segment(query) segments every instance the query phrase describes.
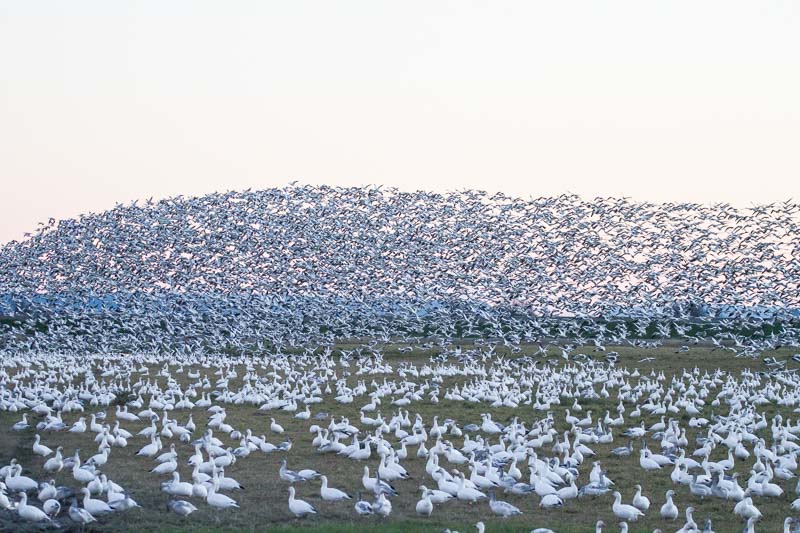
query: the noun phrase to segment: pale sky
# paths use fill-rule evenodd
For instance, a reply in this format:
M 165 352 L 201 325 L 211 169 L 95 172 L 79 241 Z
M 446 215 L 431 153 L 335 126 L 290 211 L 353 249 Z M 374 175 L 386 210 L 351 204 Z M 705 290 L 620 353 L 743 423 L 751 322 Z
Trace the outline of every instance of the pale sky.
M 290 181 L 336 185 L 385 184 L 409 190 L 475 188 L 533 197 L 571 192 L 586 196 L 623 196 L 652 201 L 728 202 L 743 206 L 800 197 L 800 3 L 790 1 L 630 0 L 484 2 L 400 1 L 65 1 L 0 0 L 0 244 L 35 229 L 37 222 L 104 210 L 133 199 L 285 185 Z

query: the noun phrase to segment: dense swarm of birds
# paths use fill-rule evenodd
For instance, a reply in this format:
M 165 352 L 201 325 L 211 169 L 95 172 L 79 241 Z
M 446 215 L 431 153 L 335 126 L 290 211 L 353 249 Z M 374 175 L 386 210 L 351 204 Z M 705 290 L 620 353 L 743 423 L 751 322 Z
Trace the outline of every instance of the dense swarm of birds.
M 486 520 L 577 505 L 573 500 L 590 497 L 627 532 L 628 524 L 652 514 L 685 533 L 701 531 L 693 515 L 708 499 L 729 507 L 752 533 L 764 507 L 794 491 L 800 453 L 800 426 L 788 417 L 800 411 L 800 376 L 787 364 L 800 355 L 763 358 L 768 371 L 678 370 L 670 376 L 619 366 L 620 354 L 605 347 L 627 344 L 646 350 L 678 337 L 675 352 L 686 353 L 696 344 L 754 358 L 774 348 L 800 345 L 800 205 L 789 202 L 739 210 L 727 205 L 651 204 L 604 198 L 587 201 L 571 196 L 527 200 L 473 191 L 404 193 L 393 189 L 295 186 L 133 204 L 56 223 L 53 219 L 23 241 L 0 248 L 0 415 L 28 455 L 0 458 L 0 517 L 64 527 L 67 504 L 70 524 L 84 526 L 107 515 L 134 510 L 147 493 L 131 479 L 124 487 L 112 480 L 106 463 L 134 459 L 134 470 L 161 480 L 164 510 L 186 518 L 201 507 L 236 513 L 237 469 L 263 453 L 282 460 L 265 482 L 286 488 L 285 515 L 301 518 L 340 510 L 385 518 L 406 502 L 401 495 L 421 491 L 413 511 L 423 518 L 466 502 L 485 506 Z M 316 472 L 290 452 L 297 447 L 364 464 L 359 486 L 345 486 L 339 471 Z M 602 466 L 606 460 L 620 461 L 641 476 L 643 485 L 630 485 Z M 480 418 L 456 420 L 447 415 L 453 407 L 481 405 Z M 390 359 L 382 351 L 391 343 L 403 354 L 422 349 L 428 358 Z M 649 482 L 661 473 L 670 488 L 663 495 L 651 493 Z M 247 409 L 268 412 L 270 422 L 239 416 Z M 356 403 L 358 420 L 322 410 L 344 410 Z M 491 415 L 503 408 L 516 414 L 501 423 Z M 800 498 L 785 504 L 783 511 L 800 511 Z M 320 499 L 316 507 L 303 487 L 312 487 Z M 784 532 L 797 524 L 787 516 Z
M 524 199 L 469 190 L 440 194 L 389 189 L 294 186 L 277 189 L 222 193 L 131 204 L 70 220 L 50 221 L 25 240 L 7 244 L 0 251 L 0 315 L 19 318 L 0 323 L 0 347 L 13 350 L 42 349 L 63 345 L 110 350 L 259 350 L 343 338 L 404 336 L 493 337 L 516 343 L 556 336 L 637 337 L 636 329 L 709 337 L 740 347 L 739 353 L 753 353 L 779 345 L 796 345 L 800 302 L 800 204 L 790 202 L 740 209 L 725 205 L 635 203 L 625 199 L 598 198 L 587 202 L 575 196 Z M 613 323 L 623 315 L 647 324 Z M 709 328 L 691 327 L 696 322 L 713 323 Z

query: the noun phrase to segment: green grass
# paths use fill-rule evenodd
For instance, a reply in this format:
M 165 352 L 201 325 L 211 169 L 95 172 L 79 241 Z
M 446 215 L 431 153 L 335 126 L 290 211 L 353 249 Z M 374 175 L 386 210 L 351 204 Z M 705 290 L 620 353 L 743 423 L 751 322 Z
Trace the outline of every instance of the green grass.
M 296 443 L 290 452 L 265 455 L 258 451 L 239 461 L 225 472 L 240 481 L 247 490 L 227 493 L 240 503 L 241 509 L 215 513 L 203 502 L 194 501 L 199 510 L 185 519 L 166 511 L 168 496 L 160 491 L 159 484 L 168 477 L 148 473 L 154 462 L 134 455 L 145 442 L 141 437 L 131 439 L 127 448 L 114 448 L 103 472 L 128 490 L 143 508 L 104 518 L 86 529 L 90 531 L 221 531 L 296 530 L 342 532 L 395 531 L 438 531 L 447 528 L 473 532 L 475 521 L 484 520 L 488 531 L 529 531 L 535 527 L 549 527 L 561 533 L 593 531 L 596 519 L 604 519 L 608 531 L 617 531 L 618 520 L 611 513 L 612 496 L 568 501 L 562 510 L 541 511 L 538 496 L 497 495 L 523 509 L 523 516 L 505 520 L 492 516 L 487 503 L 470 504 L 454 501 L 436 507 L 431 518 L 421 519 L 414 511 L 419 484 L 436 485 L 424 472 L 425 461 L 415 457 L 416 447 L 409 448 L 409 458 L 403 463 L 413 478 L 396 482 L 400 495 L 392 500 L 394 510 L 388 519 L 356 516 L 352 502 L 330 503 L 321 501 L 318 482 L 295 484 L 299 496 L 316 506 L 320 515 L 300 520 L 289 513 L 287 502 L 289 485 L 278 478 L 279 461 L 286 456 L 290 468 L 313 468 L 329 476 L 330 484 L 353 495 L 359 484 L 364 464 L 373 472 L 378 462 L 374 455 L 366 464 L 331 455 L 318 455 L 309 444 L 314 436 L 306 430 L 311 423 L 294 419 L 292 414 L 277 411 L 259 412 L 256 406 L 226 405 L 228 416 L 226 422 L 241 430 L 251 427 L 256 435 L 266 434 L 269 441 L 276 443 L 291 435 Z M 716 532 L 740 531 L 742 522 L 732 514 L 734 503 L 713 499 L 701 501 L 690 494 L 687 487 L 674 487 L 669 478 L 670 468 L 656 474 L 645 474 L 638 464 L 638 456 L 621 459 L 609 456 L 610 449 L 625 443 L 617 427 L 612 445 L 591 445 L 629 504 L 634 483 L 641 483 L 652 504 L 646 518 L 631 526 L 631 532 L 678 529 L 683 523 L 682 517 L 675 523 L 664 523 L 657 515 L 667 489 L 676 489 L 675 501 L 681 512 L 689 505 L 696 507 L 695 520 L 701 525 L 711 515 Z M 729 353 L 702 347 L 678 354 L 672 345 L 656 349 L 607 347 L 620 353 L 619 367 L 638 368 L 642 374 L 663 371 L 669 382 L 673 374 L 681 374 L 684 368 L 720 369 L 735 376 L 747 369 L 766 370 L 761 361 L 734 357 Z M 490 409 L 488 405 L 443 400 L 436 404 L 415 401 L 408 408 L 412 418 L 419 412 L 429 427 L 435 414 L 456 419 L 461 427 L 471 422 L 480 423 L 480 413 L 491 410 L 494 420 L 506 421 L 516 416 L 527 425 L 545 415 L 528 407 Z M 39 480 L 49 479 L 40 471 L 44 460 L 31 455 L 34 430 L 20 433 L 6 431 L 21 415 L 0 411 L 0 465 L 15 457 L 26 467 L 26 474 Z M 755 503 L 765 514 L 758 531 L 778 531 L 794 497 L 794 481 L 780 483 L 788 495 L 776 500 L 758 498 Z M 42 432 L 42 443 L 53 448 L 62 444 L 66 456 L 80 446 L 84 460 L 97 448 L 89 439 L 89 433 L 82 435 Z M 369 400 L 364 396 L 350 405 L 339 405 L 328 396 L 325 403 L 312 405 L 312 413 L 326 410 L 337 416 L 346 416 L 360 428 L 358 408 Z M 384 350 L 387 361 L 425 363 L 433 352 L 400 354 L 395 347 Z M 617 407 L 616 395 L 604 401 L 582 402 L 584 413 L 591 408 L 596 418 Z M 190 479 L 192 470 L 184 464 L 193 450 L 188 445 L 178 444 L 181 479 Z M 552 408 L 559 431 L 565 431 L 564 412 L 572 403 L 562 399 L 563 405 Z M 789 410 L 771 404 L 758 408 L 770 417 L 780 412 L 786 418 L 797 417 Z M 269 417 L 274 417 L 287 430 L 283 437 L 269 434 Z M 0 514 L 0 529 L 22 529 L 12 516 Z M 688 428 L 688 417 L 680 418 L 690 442 L 687 456 L 693 450 L 696 431 Z M 379 381 L 392 376 L 349 376 L 348 383 Z M 75 485 L 70 472 L 62 472 L 53 477 L 58 484 Z M 144 422 L 122 422 L 122 426 L 134 433 L 146 426 Z M 626 418 L 626 427 L 643 420 L 650 426 L 658 417 Z M 395 411 L 386 397 L 380 409 L 386 419 Z M 579 486 L 588 481 L 589 459 L 580 470 Z M 193 414 L 199 433 L 206 419 L 197 408 Z M 184 424 L 188 418 L 188 411 L 173 411 L 171 416 Z M 514 358 L 536 350 L 529 347 L 513 357 L 502 347 L 496 353 Z M 232 389 L 239 387 L 245 369 L 239 365 Z M 447 378 L 441 388 L 442 392 L 464 380 Z M 604 356 L 588 347 L 578 351 L 600 358 Z M 782 350 L 767 355 L 784 358 L 794 352 Z M 736 463 L 743 477 L 750 461 Z M 722 450 L 717 447 L 711 461 L 725 458 Z M 73 423 L 78 414 L 64 415 L 66 423 Z M 655 362 L 637 363 L 642 357 L 656 357 Z M 184 385 L 189 381 L 185 374 L 175 375 Z M 463 439 L 447 437 L 459 448 Z M 160 366 L 151 368 L 150 379 L 154 379 Z M 239 443 L 223 438 L 226 445 L 237 447 Z M 114 424 L 113 408 L 108 409 L 110 423 Z M 721 407 L 715 413 L 727 415 L 727 407 Z M 215 369 L 200 369 L 211 377 Z M 710 418 L 711 408 L 707 407 L 703 415 Z M 70 524 L 62 511 L 61 522 Z M 772 437 L 763 432 L 769 446 Z M 658 450 L 657 443 L 650 442 L 651 449 Z M 548 449 L 539 455 L 552 455 Z M 34 424 L 39 418 L 28 416 Z

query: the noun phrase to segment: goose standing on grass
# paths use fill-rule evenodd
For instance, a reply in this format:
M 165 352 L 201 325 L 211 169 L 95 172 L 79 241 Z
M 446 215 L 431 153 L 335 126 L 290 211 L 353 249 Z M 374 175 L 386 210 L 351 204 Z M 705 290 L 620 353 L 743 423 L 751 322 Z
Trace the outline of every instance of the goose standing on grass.
M 644 516 L 644 513 L 635 507 L 631 505 L 621 503 L 621 494 L 617 491 L 613 492 L 614 501 L 612 508 L 614 515 L 623 520 L 628 521 L 635 521 Z
M 342 491 L 338 489 L 334 488 L 328 486 L 328 480 L 327 476 L 323 475 L 320 478 L 322 483 L 320 492 L 323 500 L 328 501 L 338 501 L 352 499 L 349 495 Z
M 281 460 L 281 465 L 279 469 L 279 475 L 281 479 L 290 483 L 301 482 L 308 480 L 297 472 L 287 469 L 287 462 L 286 458 Z
M 63 468 L 64 464 L 62 454 L 63 446 L 58 446 L 56 450 L 55 456 L 50 458 L 44 463 L 43 468 L 44 472 L 53 473 L 59 472 Z
M 27 413 L 23 413 L 21 420 L 12 425 L 12 431 L 23 431 L 31 427 L 27 420 Z
M 474 488 L 465 486 L 465 477 L 463 473 L 460 473 L 459 477 L 458 486 L 456 497 L 461 500 L 473 503 L 477 502 L 479 500 L 487 498 L 486 494 Z
M 170 474 L 177 470 L 178 464 L 176 459 L 173 458 L 157 464 L 158 465 L 149 471 L 153 473 L 162 475 L 165 474 Z
M 668 490 L 666 493 L 666 502 L 662 506 L 660 510 L 660 515 L 663 519 L 674 520 L 678 517 L 679 511 L 677 507 L 674 503 L 672 498 L 675 493 L 674 490 Z
M 112 490 L 107 491 L 107 497 L 109 505 L 115 512 L 124 511 L 135 508 L 141 508 L 141 506 L 126 492 L 119 493 Z
M 386 496 L 385 492 L 381 492 L 378 496 L 376 500 L 372 505 L 374 513 L 384 517 L 388 517 L 392 510 L 392 505 Z
M 45 501 L 42 506 L 42 509 L 45 513 L 51 519 L 57 516 L 61 509 L 61 505 L 56 499 L 52 499 L 52 498 Z
M 384 492 L 392 496 L 396 496 L 398 494 L 395 488 L 390 484 L 385 481 L 380 479 L 379 475 L 375 478 L 370 478 L 369 467 L 365 465 L 362 477 L 362 484 L 365 489 L 377 494 L 379 492 Z
M 53 450 L 46 446 L 41 444 L 40 443 L 41 438 L 39 434 L 36 434 L 34 443 L 32 449 L 34 454 L 44 457 L 46 457 L 52 454 Z
M 6 487 L 4 483 L 0 481 L 0 510 L 12 510 L 14 507 L 10 500 L 9 500 L 8 496 L 6 492 Z
M 685 509 L 686 522 L 684 525 L 677 533 L 696 533 L 699 529 L 692 515 L 694 511 L 693 507 L 690 506 Z
M 543 496 L 540 502 L 539 506 L 545 509 L 554 509 L 562 507 L 564 503 L 562 499 L 558 495 L 554 493 L 550 493 Z
M 81 527 L 85 526 L 85 525 L 96 521 L 95 517 L 85 509 L 79 507 L 78 505 L 77 498 L 73 497 L 71 506 L 68 511 L 68 514 L 71 520 L 76 523 L 81 525 Z
M 85 488 L 80 489 L 83 496 L 83 508 L 85 509 L 94 516 L 105 514 L 112 513 L 113 509 L 105 502 L 101 500 L 91 498 L 89 489 Z
M 180 516 L 185 517 L 198 509 L 191 503 L 187 501 L 183 500 L 176 500 L 172 499 L 167 504 L 167 508 Z
M 521 510 L 515 506 L 507 502 L 497 500 L 495 492 L 491 491 L 489 494 L 490 498 L 489 502 L 491 511 L 496 515 L 506 518 L 512 516 L 523 514 Z
M 50 521 L 50 518 L 41 510 L 36 507 L 27 504 L 27 495 L 24 491 L 19 493 L 20 501 L 17 508 L 17 511 L 20 517 L 27 521 L 33 522 Z
M 289 487 L 289 500 L 288 498 L 289 509 L 295 516 L 300 518 L 312 514 L 317 514 L 316 509 L 306 501 L 295 498 L 295 488 L 292 486 Z
M 357 513 L 358 514 L 364 516 L 373 514 L 373 510 L 372 505 L 368 502 L 363 500 L 361 496 L 361 491 L 357 491 L 356 500 L 354 507 Z
M 206 499 L 207 504 L 217 509 L 240 508 L 237 502 L 228 496 L 216 492 L 219 488 L 219 481 L 215 477 L 212 481 L 211 487 L 209 487 Z M 190 493 L 191 495 L 191 488 Z
M 424 516 L 431 516 L 433 509 L 433 503 L 430 496 L 428 489 L 421 487 L 422 493 L 421 499 L 417 502 L 415 510 L 417 514 Z
M 419 490 L 427 491 L 429 497 L 434 504 L 441 504 L 445 503 L 450 500 L 455 496 L 447 492 L 441 490 L 433 489 L 428 489 L 425 485 L 421 485 Z
M 161 490 L 172 496 L 185 496 L 189 497 L 193 495 L 193 484 L 186 482 L 181 482 L 179 472 L 173 470 L 172 475 L 172 480 L 161 483 Z
M 642 495 L 642 489 L 641 485 L 637 484 L 635 486 L 636 492 L 632 502 L 633 506 L 637 508 L 644 513 L 649 509 L 650 505 L 649 499 Z
M 56 497 L 57 493 L 57 489 L 54 480 L 50 480 L 49 482 L 45 482 L 40 484 L 37 499 L 42 502 L 52 498 Z
M 9 490 L 17 492 L 24 492 L 36 490 L 38 489 L 38 483 L 34 480 L 26 476 L 21 476 L 22 466 L 18 464 L 14 464 L 13 466 L 6 475 L 5 484 Z

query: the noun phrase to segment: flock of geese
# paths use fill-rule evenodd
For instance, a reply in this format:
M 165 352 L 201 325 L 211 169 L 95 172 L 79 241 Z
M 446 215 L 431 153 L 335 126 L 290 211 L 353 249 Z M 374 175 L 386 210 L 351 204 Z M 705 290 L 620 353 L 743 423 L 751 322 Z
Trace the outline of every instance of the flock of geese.
M 168 510 L 186 519 L 201 507 L 215 510 L 217 523 L 241 507 L 242 465 L 274 465 L 274 472 L 260 472 L 268 489 L 286 488 L 285 513 L 298 519 L 347 508 L 348 514 L 427 517 L 483 508 L 476 527 L 480 533 L 498 517 L 553 523 L 552 514 L 590 498 L 598 512 L 595 530 L 628 527 L 657 515 L 663 531 L 713 532 L 707 501 L 729 508 L 749 533 L 779 507 L 786 515 L 800 510 L 800 499 L 791 498 L 800 454 L 800 379 L 785 359 L 764 358 L 768 372 L 683 369 L 672 375 L 619 367 L 619 355 L 605 347 L 629 345 L 643 352 L 676 338 L 681 355 L 699 345 L 757 359 L 767 350 L 800 345 L 800 204 L 789 202 L 739 209 L 726 205 L 636 203 L 626 199 L 562 197 L 525 199 L 468 190 L 439 194 L 391 189 L 290 186 L 286 188 L 222 193 L 119 205 L 109 211 L 41 225 L 24 240 L 0 247 L 0 414 L 31 453 L 0 459 L 0 511 L 19 520 L 47 525 L 86 524 L 153 504 L 138 479 L 159 479 Z M 364 469 L 357 486 L 334 470 L 319 472 L 295 459 L 312 451 Z M 382 356 L 389 343 L 436 356 L 395 360 Z M 107 466 L 134 460 L 130 477 L 114 481 Z M 473 420 L 448 414 L 479 406 L 483 414 Z M 264 411 L 271 420 L 242 417 L 247 410 Z M 786 516 L 783 532 L 796 531 L 794 519 Z M 508 347 L 514 358 L 497 356 L 498 345 Z M 454 345 L 458 338 L 474 342 L 468 350 Z M 345 338 L 358 348 L 333 349 Z M 524 355 L 522 345 L 538 345 L 538 351 Z M 643 475 L 624 475 L 609 463 Z M 287 421 L 308 431 L 286 431 Z M 413 511 L 402 502 L 413 491 Z
M 787 371 L 731 373 L 685 369 L 668 378 L 661 372 L 642 373 L 599 360 L 551 364 L 538 356 L 500 357 L 490 349 L 449 350 L 421 362 L 393 361 L 363 347 L 364 352 L 329 350 L 269 358 L 205 356 L 30 354 L 4 358 L 0 370 L 0 411 L 17 414 L 18 420 L 8 429 L 30 440 L 30 456 L 25 462 L 12 457 L 0 470 L 0 507 L 26 521 L 58 524 L 67 505 L 69 520 L 82 525 L 140 507 L 136 474 L 121 487 L 106 470 L 128 446 L 136 450 L 134 467 L 144 477 L 157 477 L 169 510 L 186 518 L 203 505 L 217 511 L 217 522 L 241 506 L 235 494 L 244 488 L 232 473 L 265 466 L 254 458 L 277 454 L 273 473 L 258 471 L 270 491 L 283 486 L 287 514 L 299 518 L 323 513 L 306 495 L 316 491 L 321 501 L 351 509 L 357 515 L 391 516 L 402 491 L 420 491 L 413 513 L 424 518 L 466 505 L 484 509 L 479 531 L 494 516 L 506 518 L 520 515 L 552 524 L 551 513 L 590 498 L 592 507 L 611 514 L 622 532 L 644 517 L 659 516 L 662 531 L 713 532 L 712 517 L 698 517 L 707 501 L 720 501 L 741 520 L 745 532 L 754 532 L 766 504 L 800 512 L 800 498 L 789 500 L 786 491 L 800 491 L 795 481 L 800 451 L 800 423 L 780 414 L 765 415 L 766 407 L 800 413 L 800 375 Z M 364 471 L 358 486 L 343 486 L 332 471 L 321 472 L 295 462 L 298 447 L 358 465 Z M 444 401 L 452 407 L 469 403 L 481 406 L 480 420 L 457 420 L 437 413 L 427 418 L 415 410 L 435 413 Z M 268 414 L 269 424 L 254 417 L 249 426 L 231 424 L 227 413 L 243 408 Z M 627 485 L 603 465 L 613 460 L 622 462 L 642 483 Z M 65 432 L 86 442 L 79 449 L 67 450 L 59 442 Z M 289 439 L 281 420 L 302 424 L 306 430 Z M 352 404 L 358 407 L 358 421 L 334 413 Z M 661 494 L 648 489 L 655 475 L 670 488 Z M 504 408 L 514 415 L 506 422 L 493 419 L 492 412 Z M 679 509 L 674 496 L 689 496 L 693 504 Z M 784 531 L 796 531 L 794 519 L 786 517 Z M 181 478 L 180 468 L 191 468 L 190 478 Z M 598 518 L 595 531 L 603 531 L 606 523 Z M 605 405 L 604 412 L 594 412 L 590 405 Z M 408 469 L 423 472 L 412 479 Z
M 481 337 L 516 345 L 555 338 L 592 340 L 602 345 L 679 336 L 688 345 L 705 340 L 740 354 L 755 356 L 770 348 L 800 345 L 799 204 L 791 202 L 739 209 L 723 204 L 651 204 L 611 198 L 582 199 L 568 195 L 552 198 L 524 199 L 469 190 L 440 194 L 389 189 L 294 186 L 256 191 L 231 192 L 120 205 L 108 211 L 42 225 L 26 239 L 0 248 L 0 316 L 0 345 L 11 351 L 70 351 L 194 353 L 279 353 L 287 347 L 332 343 L 343 337 L 398 341 L 406 337 Z

